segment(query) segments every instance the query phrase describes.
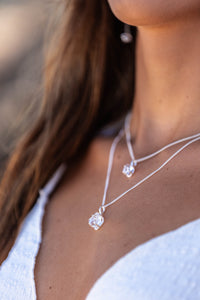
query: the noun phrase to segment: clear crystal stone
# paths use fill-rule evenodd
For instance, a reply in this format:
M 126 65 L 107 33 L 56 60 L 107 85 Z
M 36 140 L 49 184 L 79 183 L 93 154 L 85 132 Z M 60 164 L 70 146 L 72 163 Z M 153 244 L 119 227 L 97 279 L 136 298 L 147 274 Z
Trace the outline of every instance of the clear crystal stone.
M 133 175 L 135 171 L 135 168 L 132 161 L 130 164 L 128 164 L 124 165 L 122 172 L 125 176 L 129 178 Z
M 91 216 L 88 221 L 88 224 L 93 228 L 95 229 L 93 230 L 97 230 L 103 225 L 104 221 L 104 217 L 98 212 L 97 212 Z

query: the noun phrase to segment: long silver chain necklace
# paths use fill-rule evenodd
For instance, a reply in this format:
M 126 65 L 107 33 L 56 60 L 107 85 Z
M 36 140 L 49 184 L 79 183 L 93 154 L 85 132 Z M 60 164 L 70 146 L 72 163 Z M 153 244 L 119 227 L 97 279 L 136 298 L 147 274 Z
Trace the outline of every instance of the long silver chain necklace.
M 148 155 L 137 159 L 135 157 L 131 141 L 130 125 L 131 115 L 130 113 L 126 116 L 125 121 L 125 123 L 124 128 L 125 126 L 125 131 L 126 141 L 130 157 L 131 157 L 131 162 L 127 164 L 124 165 L 122 172 L 126 177 L 130 178 L 135 173 L 136 167 L 138 164 L 147 160 L 154 157 L 159 154 L 163 151 L 175 145 L 200 137 L 200 133 L 195 134 L 181 139 L 175 141 Z
M 179 140 L 167 145 L 159 150 L 148 156 L 141 158 L 144 160 L 143 161 L 149 158 L 153 157 L 159 153 L 172 146 L 172 144 L 174 145 L 180 143 L 180 141 L 187 141 L 189 138 L 189 141 L 181 147 L 174 153 L 159 167 L 155 170 L 146 176 L 127 190 L 114 199 L 110 202 L 106 204 L 105 205 L 107 193 L 109 185 L 110 177 L 113 163 L 114 155 L 116 148 L 117 145 L 124 135 L 124 131 L 126 135 L 126 129 L 128 117 L 127 117 L 125 121 L 125 131 L 122 129 L 114 139 L 111 146 L 109 156 L 107 172 L 102 203 L 98 211 L 89 218 L 88 223 L 94 230 L 97 230 L 101 228 L 104 223 L 104 216 L 103 216 L 106 210 L 106 208 L 110 206 L 115 203 L 128 193 L 146 181 L 150 178 L 157 173 L 165 166 L 176 156 L 183 150 L 191 144 L 199 140 L 200 140 L 200 134 L 195 135 Z M 129 120 L 129 127 L 130 125 L 130 118 Z M 127 145 L 128 147 L 128 143 L 127 141 Z M 133 156 L 134 158 L 134 154 L 133 152 Z M 137 162 L 139 161 L 138 159 Z

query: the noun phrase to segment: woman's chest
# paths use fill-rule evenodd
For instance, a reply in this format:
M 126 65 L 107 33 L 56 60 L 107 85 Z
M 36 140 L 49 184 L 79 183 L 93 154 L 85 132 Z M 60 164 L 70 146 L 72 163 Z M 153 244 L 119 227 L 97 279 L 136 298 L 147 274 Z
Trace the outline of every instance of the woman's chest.
M 72 182 L 70 186 L 56 195 L 48 205 L 44 220 L 44 226 L 43 239 L 37 261 L 35 271 L 35 275 L 38 300 L 64 299 L 77 300 L 83 300 L 99 277 L 118 260 L 123 256 L 139 245 L 153 238 L 171 230 L 175 229 L 191 220 L 195 219 L 199 217 L 200 205 L 197 199 L 198 193 L 194 191 L 190 201 L 188 201 L 190 191 L 179 189 L 184 186 L 183 182 L 172 185 L 169 193 L 167 181 L 165 187 L 153 179 L 148 185 L 144 185 L 142 189 L 135 190 L 134 193 L 130 194 L 119 203 L 110 207 L 105 213 L 105 223 L 99 231 L 94 231 L 88 224 L 88 218 L 97 211 L 101 201 L 102 189 L 101 178 L 96 178 L 85 176 L 88 178 L 79 178 L 78 182 Z M 116 194 L 121 192 L 122 186 L 115 184 L 115 188 Z

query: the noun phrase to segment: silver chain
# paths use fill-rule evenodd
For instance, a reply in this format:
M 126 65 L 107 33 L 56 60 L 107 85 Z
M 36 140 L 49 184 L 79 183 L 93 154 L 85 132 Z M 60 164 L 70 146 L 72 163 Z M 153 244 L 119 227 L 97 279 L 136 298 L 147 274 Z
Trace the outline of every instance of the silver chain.
M 154 157 L 159 154 L 163 151 L 175 145 L 194 139 L 198 137 L 200 137 L 200 133 L 195 134 L 184 138 L 182 138 L 166 145 L 160 149 L 146 156 L 136 159 L 134 153 L 131 141 L 130 124 L 131 117 L 130 113 L 126 116 L 125 123 L 125 130 L 126 140 L 130 156 L 132 160 L 133 161 L 137 164 L 144 161 Z

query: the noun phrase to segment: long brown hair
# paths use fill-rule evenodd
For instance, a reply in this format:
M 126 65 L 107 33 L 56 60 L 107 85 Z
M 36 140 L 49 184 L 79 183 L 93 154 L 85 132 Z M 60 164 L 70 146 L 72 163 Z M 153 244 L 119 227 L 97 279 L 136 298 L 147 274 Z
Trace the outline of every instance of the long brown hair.
M 123 30 L 123 24 L 115 18 L 110 9 L 106 0 L 65 0 L 63 12 L 60 17 L 62 21 L 49 49 L 46 60 L 44 74 L 44 95 L 40 113 L 34 125 L 20 142 L 11 157 L 2 180 L 0 195 L 0 257 L 1 261 L 6 257 L 17 235 L 22 222 L 35 203 L 39 190 L 49 179 L 61 163 L 66 162 L 70 168 L 80 153 L 84 151 L 96 133 L 104 126 L 124 115 L 131 106 L 133 97 L 134 87 L 134 44 L 125 45 L 120 40 L 120 34 Z

